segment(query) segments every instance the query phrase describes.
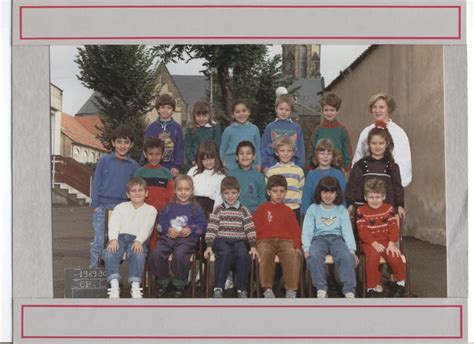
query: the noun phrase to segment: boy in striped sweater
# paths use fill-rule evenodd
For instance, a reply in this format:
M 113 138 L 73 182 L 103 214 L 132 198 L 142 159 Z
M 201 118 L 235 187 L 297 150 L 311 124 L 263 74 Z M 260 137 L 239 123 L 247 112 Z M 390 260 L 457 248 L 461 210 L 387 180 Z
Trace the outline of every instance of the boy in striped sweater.
M 250 265 L 250 255 L 253 259 L 258 258 L 258 253 L 256 249 L 256 234 L 251 212 L 239 203 L 240 187 L 238 180 L 235 177 L 229 176 L 223 179 L 221 183 L 221 192 L 224 203 L 220 205 L 211 213 L 205 237 L 207 248 L 204 253 L 204 256 L 207 260 L 214 252 L 216 256 L 215 286 L 212 298 L 222 298 L 224 286 L 231 267 L 234 267 L 235 277 L 235 284 L 238 298 L 248 298 L 247 289 Z M 248 243 L 250 246 L 250 253 L 247 247 Z
M 282 175 L 286 179 L 288 187 L 284 201 L 284 203 L 294 211 L 299 224 L 300 220 L 300 208 L 302 200 L 305 178 L 303 169 L 295 164 L 292 160 L 295 152 L 295 145 L 292 139 L 286 135 L 276 140 L 274 146 L 274 150 L 279 162 L 268 169 L 266 177 L 268 178 L 274 175 Z

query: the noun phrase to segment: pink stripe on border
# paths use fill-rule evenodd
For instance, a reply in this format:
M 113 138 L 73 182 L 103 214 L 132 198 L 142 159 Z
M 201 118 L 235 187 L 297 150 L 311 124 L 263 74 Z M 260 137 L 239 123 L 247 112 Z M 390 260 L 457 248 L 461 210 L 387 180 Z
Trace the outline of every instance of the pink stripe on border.
M 26 304 L 21 306 L 21 338 L 28 339 L 192 339 L 196 340 L 209 339 L 253 339 L 257 340 L 270 339 L 292 339 L 296 340 L 319 339 L 463 339 L 463 305 L 62 305 L 40 304 Z M 460 332 L 459 336 L 28 336 L 24 334 L 24 309 L 28 308 L 459 308 Z
M 266 40 L 285 39 L 295 39 L 346 40 L 372 40 L 376 39 L 391 40 L 402 40 L 406 39 L 415 40 L 461 40 L 461 6 L 449 5 L 426 6 L 420 5 L 407 6 L 399 5 L 299 5 L 198 5 L 112 5 L 108 6 L 102 5 L 82 5 L 67 6 L 63 5 L 61 6 L 20 6 L 20 17 L 19 24 L 20 40 L 126 40 L 153 40 L 157 39 L 166 40 L 236 40 L 245 40 L 262 39 Z M 289 9 L 312 8 L 330 8 L 334 9 L 359 8 L 374 8 L 378 9 L 382 8 L 401 9 L 407 8 L 428 9 L 458 9 L 458 31 L 457 36 L 398 36 L 296 36 L 192 36 L 132 36 L 110 37 L 109 36 L 99 37 L 23 37 L 23 9 L 86 9 L 88 8 L 158 8 L 190 8 L 199 9 L 222 8 L 246 8 L 269 9 Z

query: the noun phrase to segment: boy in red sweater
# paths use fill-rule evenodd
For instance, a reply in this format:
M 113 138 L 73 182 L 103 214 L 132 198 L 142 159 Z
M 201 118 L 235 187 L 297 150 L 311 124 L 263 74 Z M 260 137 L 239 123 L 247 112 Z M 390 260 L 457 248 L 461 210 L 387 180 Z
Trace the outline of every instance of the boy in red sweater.
M 285 298 L 295 298 L 298 285 L 298 281 L 301 256 L 301 232 L 295 214 L 289 207 L 284 204 L 285 195 L 287 190 L 287 182 L 284 176 L 278 175 L 273 175 L 268 179 L 266 189 L 271 201 L 262 204 L 258 207 L 253 217 L 256 230 L 257 240 L 257 249 L 261 258 L 260 267 L 260 278 L 265 298 L 275 298 L 272 288 L 275 272 L 275 256 L 278 255 L 281 264 L 286 291 Z
M 357 226 L 360 240 L 362 243 L 362 249 L 366 257 L 366 269 L 367 297 L 374 297 L 376 294 L 376 289 L 381 279 L 381 272 L 379 268 L 380 257 L 382 256 L 393 271 L 396 281 L 397 281 L 390 293 L 390 297 L 401 297 L 405 295 L 405 281 L 406 277 L 404 264 L 401 258 L 401 253 L 396 244 L 399 239 L 399 228 L 394 209 L 390 204 L 384 202 L 386 194 L 384 181 L 374 178 L 368 180 L 364 185 L 364 197 L 367 203 L 357 209 Z

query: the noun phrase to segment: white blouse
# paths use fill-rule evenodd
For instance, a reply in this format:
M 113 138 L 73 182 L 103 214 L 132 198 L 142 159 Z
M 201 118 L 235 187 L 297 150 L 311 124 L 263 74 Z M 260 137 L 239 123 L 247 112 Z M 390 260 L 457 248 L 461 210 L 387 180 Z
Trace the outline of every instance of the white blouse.
M 219 205 L 223 203 L 220 190 L 222 181 L 226 175 L 205 169 L 202 173 L 198 174 L 194 174 L 197 169 L 196 165 L 189 170 L 187 174 L 192 177 L 194 185 L 194 196 L 207 197 L 214 200 L 214 209 Z

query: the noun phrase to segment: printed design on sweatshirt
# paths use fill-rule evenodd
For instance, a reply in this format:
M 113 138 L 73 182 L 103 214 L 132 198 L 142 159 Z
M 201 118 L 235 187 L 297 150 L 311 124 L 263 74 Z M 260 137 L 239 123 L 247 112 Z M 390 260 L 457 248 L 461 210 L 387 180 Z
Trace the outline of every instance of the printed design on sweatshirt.
M 174 147 L 174 143 L 168 130 L 165 130 L 159 134 L 159 139 L 161 139 L 164 143 L 164 151 L 162 159 L 162 162 L 170 162 Z
M 254 194 L 255 192 L 255 187 L 253 183 L 251 183 L 247 186 L 246 190 L 248 195 L 249 194 Z
M 333 217 L 321 217 L 321 222 L 326 225 L 329 226 L 333 224 L 337 218 L 336 216 L 331 216 Z
M 171 226 L 177 230 L 178 232 L 182 230 L 183 228 L 187 226 L 188 222 L 188 217 L 186 216 L 179 216 L 170 221 Z
M 292 143 L 296 143 L 298 136 L 294 129 L 275 129 L 271 131 L 272 146 L 274 142 L 281 137 L 286 136 L 287 136 L 294 142 Z
M 270 224 L 272 221 L 273 217 L 271 211 L 267 210 L 267 220 Z

